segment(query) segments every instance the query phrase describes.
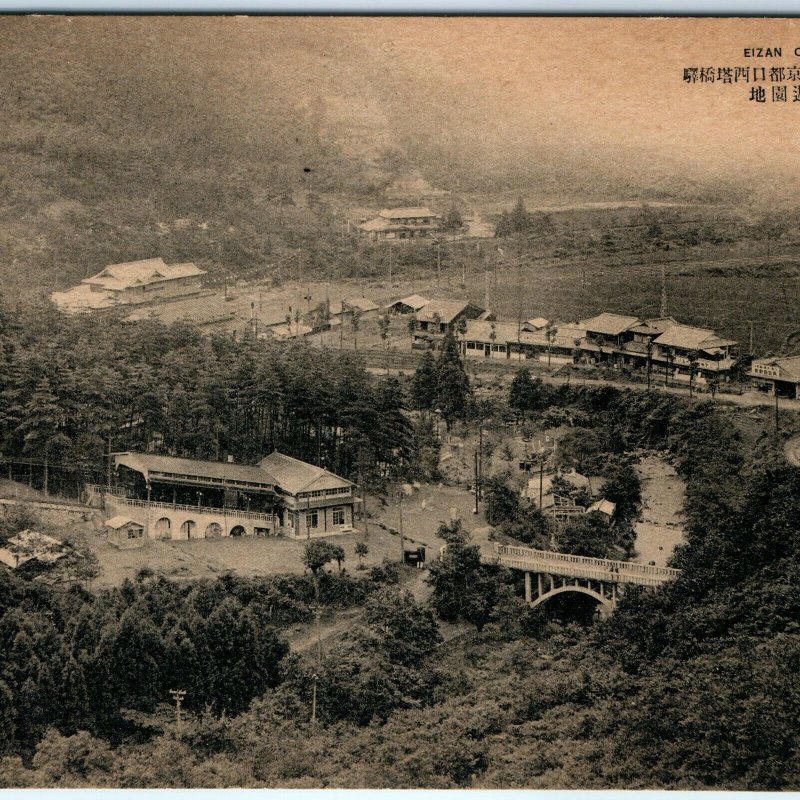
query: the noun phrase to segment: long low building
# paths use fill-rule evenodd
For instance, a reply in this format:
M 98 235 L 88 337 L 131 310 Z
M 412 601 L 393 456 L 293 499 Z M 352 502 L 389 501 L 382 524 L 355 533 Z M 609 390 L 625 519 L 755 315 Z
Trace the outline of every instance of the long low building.
M 123 516 L 143 526 L 146 537 L 175 539 L 214 538 L 228 536 L 283 535 L 300 539 L 352 531 L 355 505 L 360 502 L 355 495 L 355 484 L 324 469 L 274 451 L 256 466 L 227 462 L 208 461 L 134 452 L 114 453 L 115 485 L 102 491 L 104 508 L 112 517 Z
M 736 362 L 734 352 L 737 342 L 720 336 L 712 330 L 683 324 L 669 317 L 644 320 L 630 316 L 605 313 L 573 324 L 553 324 L 542 318 L 522 323 L 470 320 L 466 322 L 466 332 L 459 336 L 462 353 L 469 358 L 529 359 L 546 360 L 549 364 L 604 363 L 644 370 L 649 368 L 653 374 L 663 375 L 666 379 L 682 382 L 692 379 L 699 383 L 727 381 Z M 544 322 L 544 327 L 533 330 L 534 323 Z

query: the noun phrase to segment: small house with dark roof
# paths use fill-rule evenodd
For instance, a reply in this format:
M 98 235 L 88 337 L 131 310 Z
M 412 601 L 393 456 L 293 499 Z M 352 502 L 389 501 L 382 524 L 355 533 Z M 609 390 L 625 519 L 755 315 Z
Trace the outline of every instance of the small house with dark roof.
M 439 228 L 440 217 L 426 207 L 401 207 L 403 208 L 384 209 L 380 212 L 377 218 L 365 221 L 358 225 L 358 230 L 360 235 L 373 241 L 410 241 L 415 239 L 431 237 Z

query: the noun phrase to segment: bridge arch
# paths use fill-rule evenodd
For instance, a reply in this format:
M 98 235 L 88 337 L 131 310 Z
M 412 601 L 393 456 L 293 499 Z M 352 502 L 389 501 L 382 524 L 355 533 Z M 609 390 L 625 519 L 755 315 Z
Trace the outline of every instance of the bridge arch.
M 588 596 L 592 598 L 599 604 L 601 616 L 605 617 L 611 613 L 615 607 L 613 601 L 594 590 L 585 586 L 577 585 L 565 585 L 563 586 L 555 587 L 538 596 L 531 603 L 531 608 L 534 608 L 546 602 L 554 596 L 567 592 L 577 592 Z

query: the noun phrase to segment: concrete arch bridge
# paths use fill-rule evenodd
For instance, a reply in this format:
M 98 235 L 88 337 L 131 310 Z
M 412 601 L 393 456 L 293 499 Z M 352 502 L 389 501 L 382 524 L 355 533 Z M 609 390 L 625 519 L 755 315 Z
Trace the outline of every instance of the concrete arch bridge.
M 678 576 L 681 571 L 677 569 L 587 557 L 494 543 L 492 552 L 483 554 L 484 563 L 496 564 L 524 572 L 525 583 L 525 600 L 533 607 L 543 604 L 553 597 L 568 592 L 584 594 L 594 599 L 598 604 L 601 616 L 608 616 L 616 607 L 618 600 L 627 585 L 656 587 Z

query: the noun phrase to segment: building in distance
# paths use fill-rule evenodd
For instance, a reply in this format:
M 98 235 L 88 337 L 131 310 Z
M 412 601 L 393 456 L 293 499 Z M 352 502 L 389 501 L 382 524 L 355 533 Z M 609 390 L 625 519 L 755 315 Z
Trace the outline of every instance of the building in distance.
M 407 241 L 422 238 L 430 238 L 439 230 L 440 217 L 432 212 L 428 207 L 417 206 L 391 209 L 383 209 L 376 218 L 358 224 L 359 235 L 373 241 Z
M 403 298 L 395 301 L 386 308 L 391 314 L 411 314 L 416 313 L 431 302 L 428 298 L 415 294 Z
M 200 291 L 202 286 L 202 276 L 207 273 L 192 263 L 168 265 L 160 257 L 139 261 L 109 265 L 95 275 L 82 280 L 80 285 L 64 292 L 56 292 L 51 295 L 52 301 L 62 310 L 68 313 L 75 313 L 112 308 L 119 306 L 139 304 L 194 294 Z
M 412 322 L 412 347 L 419 349 L 439 348 L 447 333 L 456 333 L 459 326 L 462 322 L 466 324 L 468 320 L 475 320 L 485 313 L 485 309 L 471 302 L 456 300 L 433 300 L 418 311 Z

